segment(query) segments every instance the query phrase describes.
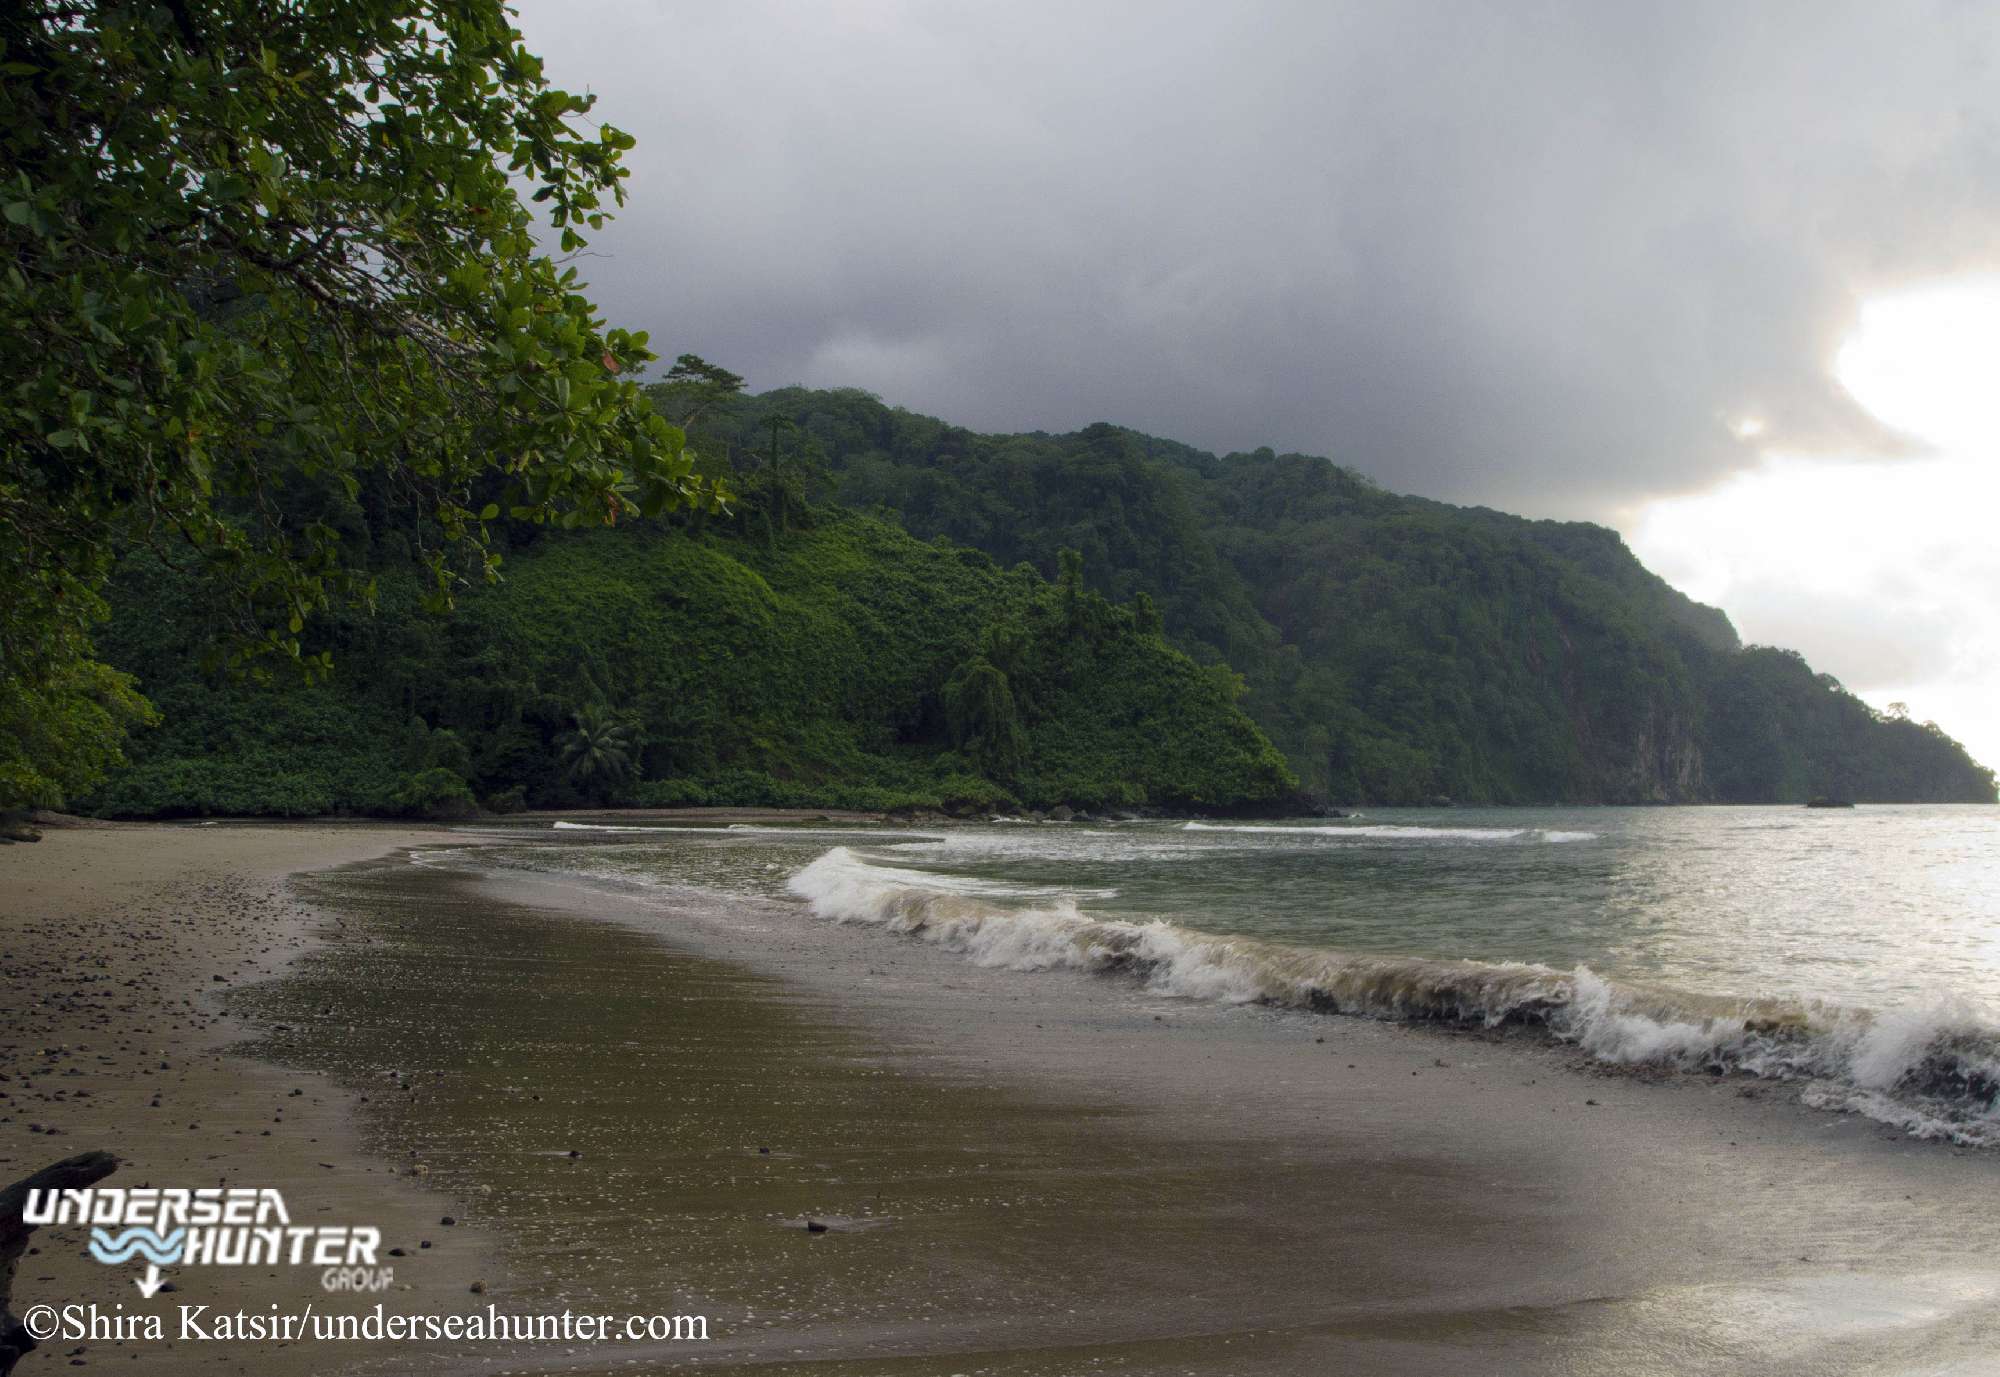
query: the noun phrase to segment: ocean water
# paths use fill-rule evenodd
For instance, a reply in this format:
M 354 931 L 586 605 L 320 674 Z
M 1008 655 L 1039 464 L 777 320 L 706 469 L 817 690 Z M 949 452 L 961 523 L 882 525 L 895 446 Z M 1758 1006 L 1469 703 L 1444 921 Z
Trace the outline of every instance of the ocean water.
M 1522 1027 L 1612 1062 L 1799 1080 L 1809 1105 L 1867 1114 L 1921 1136 L 2000 1146 L 2000 807 L 1917 806 L 1828 811 L 1782 808 L 1378 810 L 1343 821 L 1041 824 L 1004 819 L 917 832 L 820 828 L 594 828 L 558 823 L 564 846 L 516 849 L 512 860 L 634 882 L 797 899 L 802 920 L 881 925 L 945 946 L 978 963 L 1026 972 L 1071 967 L 1144 982 L 1162 994 L 1374 1017 Z

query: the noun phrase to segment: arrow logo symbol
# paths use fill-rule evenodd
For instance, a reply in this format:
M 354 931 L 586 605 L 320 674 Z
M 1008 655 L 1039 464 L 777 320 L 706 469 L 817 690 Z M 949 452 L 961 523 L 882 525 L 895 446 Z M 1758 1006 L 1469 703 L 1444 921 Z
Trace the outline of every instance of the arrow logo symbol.
M 151 1299 L 160 1289 L 165 1284 L 157 1264 L 149 1263 L 143 1277 L 135 1278 L 135 1283 L 144 1298 Z

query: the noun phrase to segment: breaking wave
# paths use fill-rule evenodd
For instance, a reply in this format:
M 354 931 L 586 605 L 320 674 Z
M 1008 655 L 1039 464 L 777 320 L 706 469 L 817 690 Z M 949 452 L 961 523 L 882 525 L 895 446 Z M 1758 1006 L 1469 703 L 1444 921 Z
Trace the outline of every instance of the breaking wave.
M 874 925 L 921 938 L 986 966 L 1023 971 L 1066 969 L 1128 975 L 1161 994 L 1398 1020 L 1535 1030 L 1606 1063 L 1809 1081 L 1802 1099 L 1815 1107 L 1861 1113 L 1920 1136 L 1976 1146 L 2000 1146 L 2000 1029 L 1980 1010 L 1954 998 L 1881 1013 L 1814 1001 L 1730 1000 L 1659 991 L 1607 980 L 1583 966 L 1567 971 L 1530 963 L 1493 963 L 1338 951 L 1206 933 L 1170 923 L 1094 917 L 1077 904 L 1090 892 L 1010 890 L 982 882 L 876 865 L 841 846 L 827 851 L 791 877 L 787 887 L 824 919 Z
M 1381 838 L 1412 841 L 1527 842 L 1563 843 L 1596 840 L 1600 834 L 1588 831 L 1567 831 L 1531 828 L 1437 827 L 1433 826 L 1381 824 L 1306 826 L 1286 826 L 1239 824 L 1215 824 L 1190 821 L 1182 825 L 1182 830 L 1259 834 L 1273 836 L 1321 836 L 1355 838 Z
M 890 831 L 871 825 L 843 826 L 810 826 L 786 823 L 731 823 L 724 825 L 691 825 L 666 821 L 649 824 L 605 824 L 558 820 L 550 823 L 550 830 L 600 833 L 653 835 L 664 839 L 687 835 L 727 835 L 748 833 L 778 837 L 805 836 L 887 836 L 904 837 L 903 833 Z

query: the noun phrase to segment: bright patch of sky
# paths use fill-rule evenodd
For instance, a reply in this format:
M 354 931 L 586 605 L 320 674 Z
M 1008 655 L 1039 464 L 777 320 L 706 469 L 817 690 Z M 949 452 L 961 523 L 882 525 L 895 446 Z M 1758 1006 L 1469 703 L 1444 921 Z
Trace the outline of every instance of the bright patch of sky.
M 1638 557 L 1690 595 L 1728 610 L 1746 641 L 1793 647 L 1877 707 L 1903 701 L 1916 719 L 1936 719 L 1985 763 L 2000 764 L 2000 382 L 2000 278 L 1930 284 L 1870 301 L 1834 362 L 1835 377 L 1869 413 L 1928 447 L 1916 457 L 1764 451 L 1760 464 L 1705 491 L 1642 504 L 1621 523 Z M 1724 421 L 1746 443 L 1757 435 L 1749 414 Z

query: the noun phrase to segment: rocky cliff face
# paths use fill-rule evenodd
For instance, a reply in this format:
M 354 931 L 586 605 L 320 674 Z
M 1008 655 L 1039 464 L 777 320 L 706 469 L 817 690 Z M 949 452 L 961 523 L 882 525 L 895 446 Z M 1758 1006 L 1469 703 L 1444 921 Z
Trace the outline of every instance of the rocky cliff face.
M 1663 804 L 1701 801 L 1707 794 L 1699 730 L 1701 711 L 1684 675 L 1672 672 L 1670 653 L 1662 647 L 1652 648 L 1660 660 L 1645 672 L 1608 680 L 1575 638 L 1565 635 L 1562 683 L 1567 732 L 1582 766 L 1574 783 L 1553 801 L 1632 804 Z
M 1650 704 L 1640 728 L 1628 744 L 1624 767 L 1609 780 L 1603 794 L 1604 801 L 1635 803 L 1683 803 L 1703 801 L 1707 796 L 1703 762 L 1693 714 L 1684 705 L 1655 702 Z

